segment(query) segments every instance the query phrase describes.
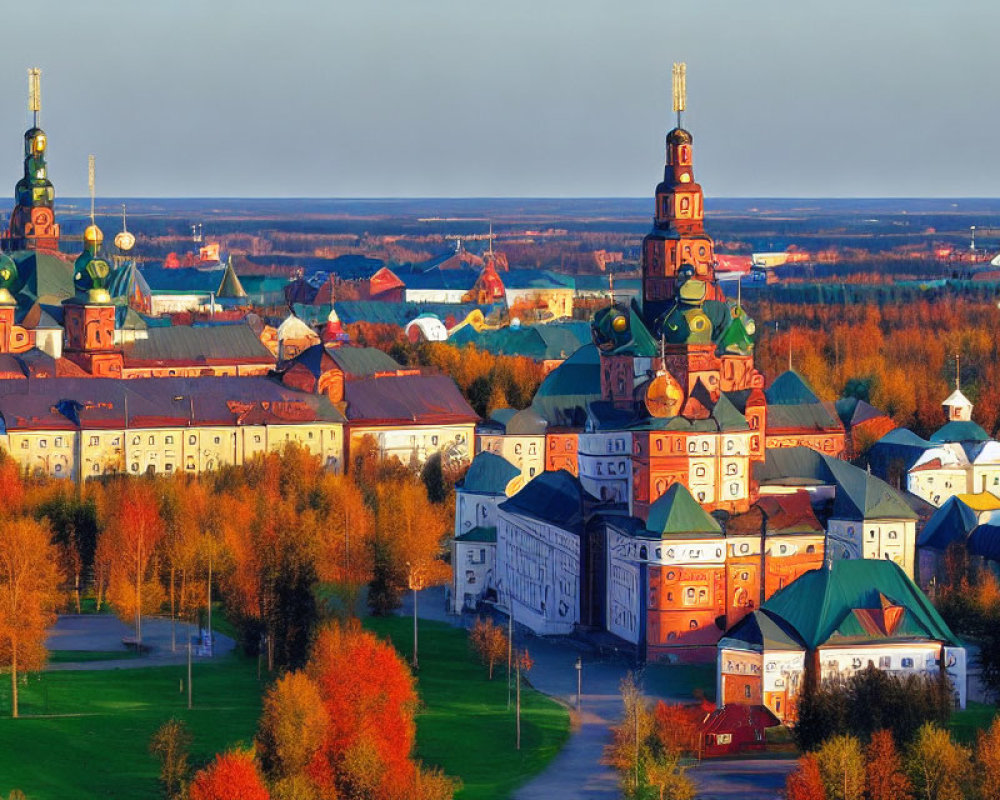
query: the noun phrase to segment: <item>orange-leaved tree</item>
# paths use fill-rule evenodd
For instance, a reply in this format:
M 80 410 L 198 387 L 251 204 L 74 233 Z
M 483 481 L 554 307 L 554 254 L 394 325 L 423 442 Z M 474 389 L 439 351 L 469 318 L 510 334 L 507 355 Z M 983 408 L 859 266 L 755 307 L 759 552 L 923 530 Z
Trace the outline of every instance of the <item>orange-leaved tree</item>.
M 822 776 L 816 759 L 813 754 L 807 754 L 798 760 L 797 767 L 787 776 L 783 797 L 787 800 L 828 800 Z
M 417 699 L 412 674 L 392 646 L 366 631 L 356 622 L 343 625 L 332 625 L 321 630 L 316 639 L 306 671 L 318 687 L 329 723 L 322 747 L 308 767 L 309 778 L 323 791 L 337 792 L 336 796 L 378 797 L 382 800 L 446 800 L 454 795 L 455 783 L 438 771 L 424 769 L 411 758 L 415 735 L 414 712 Z
M 401 581 L 413 592 L 413 622 L 414 636 L 412 662 L 414 666 L 418 664 L 417 592 L 428 587 L 447 583 L 451 577 L 451 567 L 443 561 L 444 543 L 450 531 L 450 524 L 441 507 L 430 502 L 423 484 L 415 480 L 381 484 L 377 490 L 375 553 L 376 580 L 380 569 L 387 569 L 386 581 Z
M 302 671 L 288 673 L 277 681 L 265 695 L 257 740 L 257 751 L 266 774 L 274 781 L 308 781 L 307 769 L 322 748 L 329 727 L 329 719 L 319 688 L 313 680 Z
M 903 769 L 903 764 L 891 731 L 883 729 L 875 732 L 865 749 L 865 779 L 867 800 L 909 800 L 912 796 L 912 786 Z
M 4 665 L 10 668 L 13 718 L 18 716 L 18 672 L 39 669 L 46 659 L 45 640 L 47 628 L 55 621 L 54 611 L 59 601 L 59 581 L 56 550 L 50 541 L 50 532 L 45 524 L 26 517 L 4 519 L 0 525 L 0 651 Z
M 270 800 L 271 796 L 263 781 L 250 751 L 233 750 L 227 753 L 218 755 L 214 761 L 195 775 L 188 790 L 188 800 Z
M 121 620 L 135 624 L 136 647 L 141 650 L 142 633 L 141 615 L 157 611 L 163 600 L 163 592 L 154 570 L 156 551 L 165 530 L 160 510 L 160 497 L 155 483 L 147 480 L 123 479 L 110 486 L 100 499 L 100 514 L 104 527 L 99 542 L 99 548 L 109 565 L 109 581 L 108 596 Z
M 488 666 L 488 677 L 492 680 L 495 665 L 504 659 L 508 652 L 508 640 L 503 628 L 496 625 L 491 618 L 479 618 L 474 624 L 469 634 L 469 642 L 472 649 L 482 662 Z
M 387 796 L 394 785 L 412 781 L 413 766 L 409 758 L 414 743 L 415 729 L 413 715 L 417 698 L 412 675 L 393 647 L 355 624 L 329 626 L 319 631 L 306 671 L 319 688 L 330 721 L 323 748 L 331 779 L 340 785 L 346 777 L 338 773 L 338 765 L 350 754 L 356 756 L 367 749 L 380 767 L 382 796 Z

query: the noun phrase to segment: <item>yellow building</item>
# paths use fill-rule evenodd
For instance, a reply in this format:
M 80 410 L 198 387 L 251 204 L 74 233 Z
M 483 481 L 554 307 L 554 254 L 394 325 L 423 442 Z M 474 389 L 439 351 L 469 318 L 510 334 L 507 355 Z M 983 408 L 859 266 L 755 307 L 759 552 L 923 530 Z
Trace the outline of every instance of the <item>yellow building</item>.
M 246 462 L 259 453 L 278 451 L 293 442 L 321 458 L 327 469 L 343 471 L 344 417 L 323 396 L 298 393 L 266 378 L 168 378 L 151 380 L 75 379 L 24 380 L 23 391 L 0 396 L 0 446 L 32 474 L 83 480 L 112 473 L 145 474 L 197 473 Z

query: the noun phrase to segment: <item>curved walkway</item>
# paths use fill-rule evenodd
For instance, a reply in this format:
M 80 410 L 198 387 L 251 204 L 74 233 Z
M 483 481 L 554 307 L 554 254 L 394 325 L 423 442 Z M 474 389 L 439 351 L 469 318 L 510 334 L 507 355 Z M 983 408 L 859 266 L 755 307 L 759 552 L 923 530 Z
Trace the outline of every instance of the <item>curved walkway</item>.
M 143 617 L 143 656 L 108 660 L 48 663 L 46 671 L 132 669 L 165 666 L 187 663 L 186 637 L 196 633 L 195 627 L 180 622 L 174 623 L 176 649 L 172 649 L 171 620 L 158 617 Z M 49 633 L 46 642 L 46 648 L 51 651 L 128 652 L 122 640 L 133 636 L 133 629 L 123 623 L 115 616 L 106 614 L 85 614 L 81 615 L 61 615 Z M 231 638 L 215 633 L 215 658 L 227 655 L 236 647 Z M 211 657 L 195 655 L 194 662 L 210 661 Z
M 622 797 L 616 773 L 601 762 L 604 749 L 610 742 L 610 726 L 623 716 L 618 684 L 631 667 L 621 661 L 601 661 L 571 640 L 514 635 L 519 645 L 527 647 L 535 663 L 528 679 L 540 691 L 562 702 L 572 709 L 572 725 L 569 740 L 543 771 L 513 793 L 512 800 L 548 800 L 552 798 L 582 798 L 586 800 L 618 800 Z M 777 800 L 787 773 L 795 766 L 793 759 L 710 759 L 693 766 L 688 773 L 696 785 L 698 800 L 732 800 L 736 799 Z M 419 618 L 445 622 L 457 627 L 465 627 L 472 622 L 469 615 L 461 617 L 445 613 L 444 590 L 439 587 L 420 592 L 418 611 Z M 577 676 L 575 666 L 578 656 L 582 662 L 580 711 L 576 711 Z M 400 615 L 412 615 L 412 595 L 407 593 Z M 685 702 L 685 695 L 673 698 L 656 696 Z

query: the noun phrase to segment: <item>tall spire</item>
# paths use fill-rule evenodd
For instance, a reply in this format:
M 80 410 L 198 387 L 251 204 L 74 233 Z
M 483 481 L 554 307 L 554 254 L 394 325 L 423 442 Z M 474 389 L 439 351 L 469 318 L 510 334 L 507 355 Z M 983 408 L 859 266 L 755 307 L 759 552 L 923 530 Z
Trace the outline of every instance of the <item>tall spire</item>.
M 88 186 L 90 198 L 90 219 L 91 225 L 95 225 L 95 199 L 96 193 L 95 170 L 95 156 L 91 153 L 88 157 Z
M 3 248 L 7 250 L 37 249 L 57 251 L 59 242 L 59 227 L 55 222 L 53 206 L 54 200 L 54 189 L 48 178 L 46 162 L 47 138 L 43 130 L 38 127 L 41 108 L 40 69 L 31 67 L 28 71 L 28 109 L 32 114 L 32 127 L 24 133 L 24 175 L 15 187 L 15 206 L 11 215 L 9 227 L 3 239 Z
M 714 297 L 718 291 L 714 284 L 714 245 L 704 228 L 704 201 L 701 187 L 695 180 L 693 166 L 693 136 L 681 126 L 686 108 L 686 65 L 681 62 L 673 64 L 672 79 L 673 109 L 677 117 L 677 126 L 668 133 L 666 139 L 666 155 L 663 180 L 657 185 L 653 231 L 644 238 L 642 248 L 643 312 L 648 323 L 652 324 L 671 307 L 677 291 L 678 276 L 682 268 L 689 265 L 696 279 L 714 285 L 708 292 L 708 297 Z
M 39 125 L 39 117 L 41 109 L 40 68 L 28 68 L 29 90 L 29 96 L 28 107 L 33 115 L 33 127 L 37 128 Z
M 955 381 L 955 385 L 956 391 L 960 391 L 960 355 L 957 351 L 955 354 L 955 364 L 956 368 Z
M 686 62 L 674 62 L 672 72 L 673 110 L 677 116 L 676 128 L 682 128 L 682 113 L 686 108 Z

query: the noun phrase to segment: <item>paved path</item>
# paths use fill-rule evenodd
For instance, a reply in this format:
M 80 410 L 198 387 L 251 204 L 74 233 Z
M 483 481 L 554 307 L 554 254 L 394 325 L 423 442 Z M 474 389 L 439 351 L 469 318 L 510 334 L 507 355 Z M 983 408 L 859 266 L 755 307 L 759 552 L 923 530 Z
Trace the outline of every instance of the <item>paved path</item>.
M 542 773 L 514 792 L 511 800 L 549 800 L 553 798 L 582 798 L 586 800 L 619 800 L 621 796 L 616 773 L 601 763 L 604 748 L 610 741 L 610 726 L 623 716 L 618 684 L 630 667 L 625 661 L 598 660 L 583 646 L 571 640 L 536 637 L 522 633 L 514 636 L 519 645 L 527 647 L 535 663 L 529 680 L 535 688 L 572 708 L 572 731 L 566 745 Z M 689 773 L 697 786 L 699 800 L 773 800 L 784 783 L 785 776 L 794 763 L 790 760 L 725 760 L 713 759 L 692 767 Z M 460 627 L 467 627 L 473 619 L 468 615 L 462 617 L 446 614 L 443 589 L 438 588 L 422 591 L 418 600 L 418 614 L 421 619 L 432 619 Z M 576 711 L 576 659 L 582 660 L 582 691 L 580 712 Z M 412 592 L 406 596 L 400 615 L 412 615 L 412 596 Z M 689 697 L 679 696 L 669 699 L 688 701 Z
M 171 648 L 171 620 L 157 617 L 143 617 L 143 646 L 149 648 L 141 657 L 98 661 L 51 663 L 45 669 L 51 671 L 66 670 L 133 669 L 187 663 L 186 634 L 195 632 L 193 626 L 175 623 L 176 651 Z M 48 650 L 111 651 L 127 651 L 121 640 L 134 634 L 133 629 L 112 615 L 92 614 L 88 615 L 61 615 L 49 633 L 46 644 Z M 215 633 L 215 658 L 226 655 L 235 648 L 235 642 L 228 637 Z M 195 657 L 196 662 L 209 661 L 209 657 Z

